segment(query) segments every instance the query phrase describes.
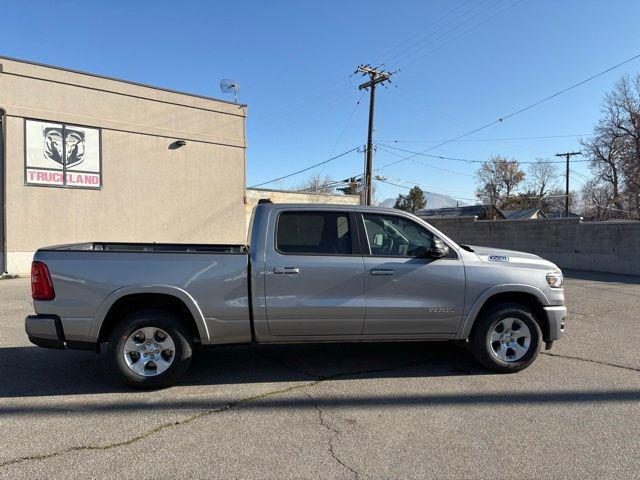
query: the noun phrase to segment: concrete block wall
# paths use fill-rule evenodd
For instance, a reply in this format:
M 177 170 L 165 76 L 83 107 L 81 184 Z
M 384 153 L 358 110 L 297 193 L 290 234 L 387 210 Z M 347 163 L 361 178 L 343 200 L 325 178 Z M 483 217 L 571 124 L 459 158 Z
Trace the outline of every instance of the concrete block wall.
M 625 274 L 640 275 L 640 222 L 585 222 L 578 218 L 534 220 L 479 220 L 475 217 L 430 217 L 424 219 L 458 243 L 502 248 L 533 253 L 552 261 L 563 268 Z

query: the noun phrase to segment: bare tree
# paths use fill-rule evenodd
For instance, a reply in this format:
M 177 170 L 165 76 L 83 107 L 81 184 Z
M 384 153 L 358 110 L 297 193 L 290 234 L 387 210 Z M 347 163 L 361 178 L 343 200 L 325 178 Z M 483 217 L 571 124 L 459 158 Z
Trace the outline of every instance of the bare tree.
M 581 142 L 591 161 L 590 165 L 594 176 L 594 182 L 586 190 L 590 192 L 597 192 L 598 202 L 604 202 L 602 195 L 610 194 L 605 203 L 610 205 L 606 210 L 594 208 L 595 212 L 606 217 L 615 216 L 640 216 L 640 74 L 632 78 L 625 75 L 605 97 L 601 110 L 602 116 L 594 128 L 594 139 Z
M 557 187 L 559 174 L 558 172 L 558 168 L 547 160 L 538 158 L 537 160 L 528 167 L 527 176 L 527 191 L 533 193 L 542 201 L 549 191 Z
M 611 209 L 613 196 L 612 193 L 612 188 L 610 184 L 603 183 L 596 180 L 591 180 L 585 184 L 582 190 L 582 195 L 583 205 L 582 212 L 585 217 L 600 220 L 605 220 L 611 218 L 615 211 Z
M 611 201 L 618 210 L 623 210 L 622 199 L 620 195 L 622 184 L 622 163 L 621 153 L 623 145 L 622 137 L 616 133 L 611 131 L 608 132 L 602 131 L 591 139 L 586 141 L 581 141 L 584 152 L 590 159 L 590 166 L 595 178 L 595 183 L 605 182 L 611 188 L 603 189 L 598 189 L 601 193 L 606 191 L 611 193 L 611 197 L 607 202 Z M 600 127 L 596 127 L 597 132 Z M 593 190 L 593 186 L 588 190 Z
M 313 174 L 302 184 L 297 187 L 296 190 L 305 191 L 313 193 L 320 193 L 329 194 L 337 192 L 335 187 L 338 183 L 326 174 L 323 178 L 320 174 Z
M 614 136 L 622 137 L 621 156 L 622 169 L 627 183 L 626 188 L 636 190 L 640 189 L 640 184 L 636 182 L 640 173 L 640 73 L 632 79 L 628 76 L 624 76 L 616 85 L 613 91 L 605 97 L 605 118 L 600 127 Z
M 515 190 L 521 184 L 525 177 L 525 173 L 520 168 L 518 161 L 514 159 L 510 160 L 504 157 L 498 155 L 493 156 L 480 167 L 476 172 L 476 182 L 477 184 L 476 197 L 484 203 L 490 205 L 495 209 L 501 208 L 507 203 L 508 199 L 514 197 Z
M 561 212 L 564 216 L 565 204 L 565 198 L 566 196 L 564 188 L 555 188 L 548 191 L 542 203 L 544 212 Z M 569 191 L 569 212 L 575 212 L 578 208 L 580 194 L 578 192 L 574 191 Z

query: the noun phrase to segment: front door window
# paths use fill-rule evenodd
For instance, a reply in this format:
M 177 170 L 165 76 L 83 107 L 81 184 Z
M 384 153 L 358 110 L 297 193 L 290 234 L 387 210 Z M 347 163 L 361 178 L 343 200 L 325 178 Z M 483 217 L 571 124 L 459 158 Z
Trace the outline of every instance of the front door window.
M 411 257 L 423 256 L 431 247 L 433 236 L 428 230 L 409 220 L 398 216 L 374 214 L 364 214 L 363 218 L 371 255 L 376 256 Z

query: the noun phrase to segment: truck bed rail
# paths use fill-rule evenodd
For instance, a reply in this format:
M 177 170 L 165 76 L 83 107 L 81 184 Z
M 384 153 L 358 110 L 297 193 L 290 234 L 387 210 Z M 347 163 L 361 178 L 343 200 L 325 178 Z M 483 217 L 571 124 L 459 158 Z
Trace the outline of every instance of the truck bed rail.
M 162 253 L 206 253 L 229 254 L 243 254 L 247 252 L 247 245 L 231 244 L 191 244 L 169 243 L 137 243 L 115 242 L 87 242 L 71 244 L 45 247 L 40 249 L 42 251 L 101 251 L 141 253 L 139 252 Z

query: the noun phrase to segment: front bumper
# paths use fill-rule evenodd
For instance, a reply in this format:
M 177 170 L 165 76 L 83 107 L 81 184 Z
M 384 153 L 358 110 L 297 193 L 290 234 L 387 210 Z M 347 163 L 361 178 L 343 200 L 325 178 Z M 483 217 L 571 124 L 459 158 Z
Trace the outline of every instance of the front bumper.
M 36 315 L 30 315 L 25 318 L 25 329 L 29 339 L 35 345 L 46 348 L 63 349 L 74 349 L 99 351 L 99 344 L 88 342 L 66 340 L 61 319 L 55 315 L 49 315 L 40 314 Z
M 565 322 L 567 315 L 567 310 L 566 306 L 548 306 L 543 308 L 546 312 L 548 323 L 548 338 L 544 340 L 547 342 L 552 342 L 561 338 L 564 334 Z

